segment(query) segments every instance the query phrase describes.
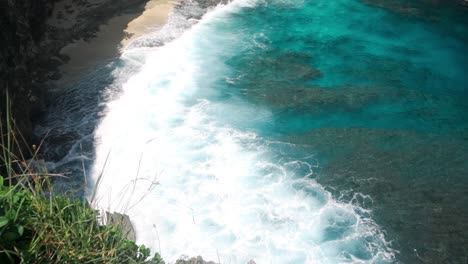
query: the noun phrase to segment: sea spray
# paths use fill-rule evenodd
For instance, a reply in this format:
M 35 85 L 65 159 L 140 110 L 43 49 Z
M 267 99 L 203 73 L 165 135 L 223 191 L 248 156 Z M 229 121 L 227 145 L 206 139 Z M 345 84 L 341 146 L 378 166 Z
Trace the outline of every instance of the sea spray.
M 219 259 L 224 263 L 245 263 L 252 259 L 259 263 L 286 263 L 391 262 L 393 253 L 379 228 L 369 217 L 369 212 L 353 205 L 338 202 L 309 176 L 313 175 L 312 166 L 307 161 L 289 160 L 272 145 L 288 144 L 260 137 L 253 127 L 259 122 L 273 122 L 268 108 L 253 105 L 237 96 L 219 88 L 219 81 L 230 69 L 222 60 L 244 47 L 236 47 L 236 32 L 221 32 L 216 29 L 229 24 L 237 12 L 255 7 L 256 1 L 236 1 L 227 5 L 218 7 L 204 16 L 200 22 L 171 42 L 147 52 L 141 70 L 124 83 L 120 97 L 107 103 L 105 114 L 95 133 L 96 158 L 92 174 L 95 179 L 102 174 L 98 192 L 98 205 L 108 210 L 125 211 L 131 216 L 137 232 L 138 242 L 148 245 L 170 262 L 184 255 L 192 256 L 200 255 L 207 259 Z M 295 170 L 293 164 L 308 164 Z M 133 51 L 129 49 L 123 56 Z
M 262 263 L 418 262 L 422 259 L 437 262 L 466 260 L 466 220 L 468 216 L 466 191 L 468 164 L 466 84 L 468 25 L 464 12 L 441 5 L 431 9 L 424 5 L 399 6 L 401 2 L 340 0 L 332 1 L 237 1 L 215 9 L 204 17 L 199 5 L 191 1 L 174 9 L 164 27 L 134 41 L 119 59 L 91 70 L 78 82 L 64 86 L 45 121 L 37 130 L 47 136 L 43 148 L 51 169 L 71 177 L 56 179 L 55 184 L 70 190 L 84 186 L 83 174 L 92 176 L 91 187 L 103 170 L 105 176 L 98 202 L 101 207 L 130 212 L 138 229 L 140 239 L 172 261 L 180 255 L 202 255 L 214 260 L 236 263 L 249 259 Z

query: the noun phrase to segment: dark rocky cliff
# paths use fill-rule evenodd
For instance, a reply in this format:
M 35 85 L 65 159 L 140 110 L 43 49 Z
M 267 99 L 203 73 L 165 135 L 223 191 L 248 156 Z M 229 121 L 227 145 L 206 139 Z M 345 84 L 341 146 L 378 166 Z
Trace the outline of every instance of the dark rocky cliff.
M 45 30 L 45 23 L 53 8 L 54 0 L 1 0 L 0 7 L 0 104 L 3 121 L 6 108 L 6 94 L 9 93 L 12 114 L 15 118 L 16 127 L 20 130 L 28 142 L 32 139 L 32 120 L 37 113 L 40 113 L 45 101 L 41 99 L 41 85 L 35 80 L 37 59 L 40 52 L 39 44 Z
M 131 1 L 119 0 L 0 0 L 0 110 L 3 129 L 5 127 L 6 98 L 9 94 L 11 114 L 15 121 L 16 131 L 20 131 L 28 145 L 37 144 L 40 139 L 35 139 L 33 131 L 34 121 L 45 111 L 48 104 L 52 99 L 47 93 L 48 81 L 60 78 L 59 66 L 67 61 L 67 57 L 60 54 L 60 50 L 66 45 L 78 39 L 87 39 L 92 38 L 100 25 L 106 23 L 111 17 L 127 12 L 138 13 L 144 11 L 144 4 L 148 0 L 135 0 Z M 24 142 L 19 142 L 25 146 Z

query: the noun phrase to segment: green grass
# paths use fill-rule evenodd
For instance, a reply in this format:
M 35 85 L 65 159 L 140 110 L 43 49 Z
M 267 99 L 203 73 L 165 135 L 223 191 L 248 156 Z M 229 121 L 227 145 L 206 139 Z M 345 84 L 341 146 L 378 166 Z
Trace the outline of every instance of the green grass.
M 119 226 L 111 225 L 102 225 L 99 213 L 88 205 L 88 201 L 61 194 L 55 194 L 51 180 L 51 176 L 44 168 L 34 172 L 30 162 L 25 161 L 17 138 L 22 138 L 20 134 L 14 133 L 14 121 L 9 118 L 9 113 L 7 109 L 5 122 L 0 122 L 0 172 L 4 174 L 0 177 L 0 263 L 144 263 L 165 264 L 157 253 L 151 258 L 150 250 L 144 246 L 139 246 L 126 238 Z M 34 160 L 41 146 L 31 148 L 32 161 Z

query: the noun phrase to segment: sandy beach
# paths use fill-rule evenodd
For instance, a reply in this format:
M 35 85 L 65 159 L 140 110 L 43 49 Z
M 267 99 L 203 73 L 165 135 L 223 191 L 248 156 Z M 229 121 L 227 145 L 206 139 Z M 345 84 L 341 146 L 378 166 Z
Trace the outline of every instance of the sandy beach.
M 127 27 L 125 31 L 128 35 L 121 41 L 122 47 L 125 48 L 132 40 L 137 38 L 145 34 L 160 27 L 166 23 L 169 14 L 177 2 L 173 0 L 149 0 L 145 7 L 145 11 L 140 16 L 128 23 Z
M 148 32 L 155 30 L 163 26 L 176 2 L 168 0 L 150 0 L 146 2 L 143 13 L 138 13 L 132 12 L 119 15 L 112 18 L 105 24 L 100 26 L 94 37 L 86 40 L 82 39 L 76 41 L 62 48 L 60 53 L 69 57 L 71 59 L 65 64 L 59 67 L 63 77 L 55 82 L 58 84 L 76 79 L 88 69 L 92 69 L 94 65 L 101 64 L 111 60 L 118 56 L 125 47 L 133 40 Z M 70 26 L 63 23 L 62 26 Z

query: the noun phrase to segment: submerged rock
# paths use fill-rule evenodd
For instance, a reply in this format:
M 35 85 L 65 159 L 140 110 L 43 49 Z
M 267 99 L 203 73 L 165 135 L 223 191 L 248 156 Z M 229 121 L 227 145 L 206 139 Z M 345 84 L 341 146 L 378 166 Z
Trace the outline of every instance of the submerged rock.
M 452 131 L 448 134 L 433 134 L 412 130 L 359 127 L 333 127 L 313 129 L 305 133 L 289 136 L 288 141 L 295 144 L 308 145 L 314 151 L 318 151 L 323 158 L 320 173 L 315 180 L 345 203 L 353 203 L 361 207 L 374 211 L 373 217 L 376 222 L 386 228 L 387 236 L 400 251 L 398 257 L 401 263 L 416 263 L 415 259 L 422 259 L 428 263 L 462 263 L 466 250 L 468 243 L 468 233 L 464 232 L 468 227 L 468 222 L 459 219 L 468 219 L 468 210 L 466 209 L 468 184 L 466 178 L 468 154 L 467 133 Z

